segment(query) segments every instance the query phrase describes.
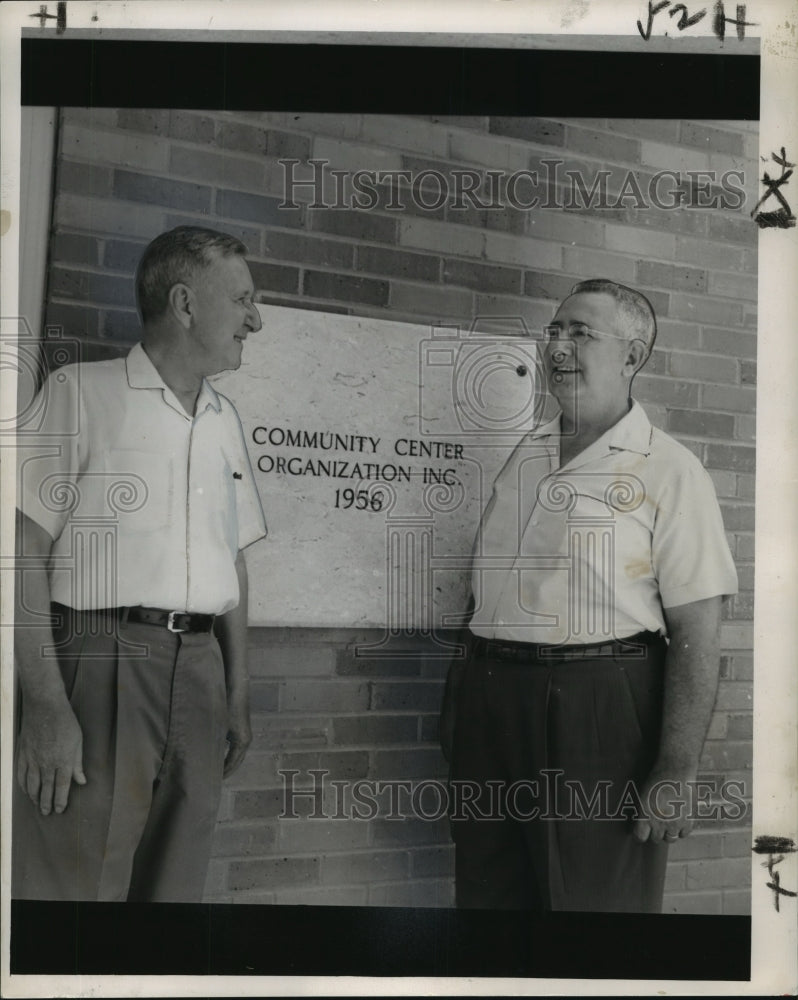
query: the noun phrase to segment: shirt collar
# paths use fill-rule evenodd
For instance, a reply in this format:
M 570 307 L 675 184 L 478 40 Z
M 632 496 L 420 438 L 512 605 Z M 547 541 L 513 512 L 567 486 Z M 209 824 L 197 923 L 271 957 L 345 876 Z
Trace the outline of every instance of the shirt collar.
M 173 397 L 174 395 L 164 381 L 144 349 L 141 343 L 137 343 L 129 352 L 126 359 L 126 368 L 128 383 L 131 388 L 138 389 L 154 388 L 159 389 Z M 197 400 L 195 415 L 204 411 L 209 405 L 218 412 L 222 409 L 218 394 L 204 377 Z
M 596 445 L 616 450 L 632 451 L 647 456 L 650 452 L 652 433 L 652 426 L 643 408 L 636 400 L 632 400 L 632 405 L 629 411 L 591 446 L 591 451 Z M 558 413 L 554 418 L 529 433 L 529 438 L 535 440 L 555 435 L 559 437 L 562 413 Z

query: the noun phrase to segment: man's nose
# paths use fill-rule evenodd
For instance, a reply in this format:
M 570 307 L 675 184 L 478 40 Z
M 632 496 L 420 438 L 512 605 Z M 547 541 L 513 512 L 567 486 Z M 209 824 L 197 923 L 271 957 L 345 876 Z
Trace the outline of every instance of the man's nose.
M 252 332 L 258 332 L 262 327 L 262 321 L 259 312 L 255 303 L 252 303 L 249 308 L 247 320 L 249 326 Z
M 551 349 L 551 358 L 554 364 L 560 364 L 573 354 L 574 348 L 573 341 L 567 340 L 562 340 L 555 343 Z

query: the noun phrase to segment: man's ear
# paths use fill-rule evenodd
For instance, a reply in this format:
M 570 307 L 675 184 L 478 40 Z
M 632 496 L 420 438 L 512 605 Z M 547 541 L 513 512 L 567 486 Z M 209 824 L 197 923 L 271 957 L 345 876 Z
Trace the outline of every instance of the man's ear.
M 640 339 L 636 339 L 629 342 L 624 364 L 623 373 L 628 377 L 633 377 L 644 365 L 647 359 L 647 354 L 646 345 Z
M 177 321 L 186 329 L 190 329 L 195 315 L 195 298 L 193 290 L 187 285 L 182 283 L 177 283 L 170 288 L 168 295 L 168 310 Z

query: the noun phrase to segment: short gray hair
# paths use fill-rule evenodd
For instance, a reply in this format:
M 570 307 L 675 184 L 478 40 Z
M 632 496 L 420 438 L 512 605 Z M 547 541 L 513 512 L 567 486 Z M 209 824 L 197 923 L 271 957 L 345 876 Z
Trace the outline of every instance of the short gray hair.
M 650 301 L 639 291 L 605 278 L 594 278 L 578 282 L 571 290 L 570 295 L 592 292 L 610 295 L 616 303 L 620 316 L 626 321 L 631 335 L 629 339 L 639 339 L 644 343 L 646 350 L 645 361 L 649 357 L 653 348 L 657 333 L 656 317 Z
M 159 235 L 146 248 L 138 264 L 135 281 L 137 304 L 143 323 L 161 316 L 167 308 L 169 291 L 176 284 L 190 282 L 201 271 L 211 265 L 217 256 L 245 255 L 247 251 L 245 244 L 236 237 L 208 228 L 189 226 L 180 226 Z

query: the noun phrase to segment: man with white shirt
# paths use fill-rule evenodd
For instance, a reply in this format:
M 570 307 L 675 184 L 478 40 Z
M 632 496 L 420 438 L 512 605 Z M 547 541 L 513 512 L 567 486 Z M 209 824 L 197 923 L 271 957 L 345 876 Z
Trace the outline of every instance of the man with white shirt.
M 694 454 L 653 426 L 631 394 L 633 379 L 651 354 L 657 325 L 649 300 L 636 291 L 603 278 L 577 283 L 545 330 L 543 361 L 550 391 L 559 405 L 559 415 L 525 435 L 498 475 L 475 542 L 472 581 L 471 654 L 464 668 L 450 672 L 443 721 L 444 744 L 450 755 L 458 907 L 658 912 L 661 908 L 668 844 L 689 833 L 691 792 L 717 689 L 721 600 L 738 586 L 712 482 Z
M 231 402 L 214 391 L 205 377 L 240 366 L 244 339 L 261 328 L 244 244 L 229 235 L 197 227 L 181 227 L 158 236 L 144 251 L 135 280 L 143 337 L 125 358 L 64 367 L 51 374 L 41 392 L 43 421 L 33 440 L 20 438 L 18 476 L 16 656 L 21 707 L 13 814 L 13 896 L 28 899 L 191 902 L 201 900 L 223 777 L 239 765 L 251 740 L 246 652 L 247 576 L 242 550 L 266 531 L 238 417 Z

